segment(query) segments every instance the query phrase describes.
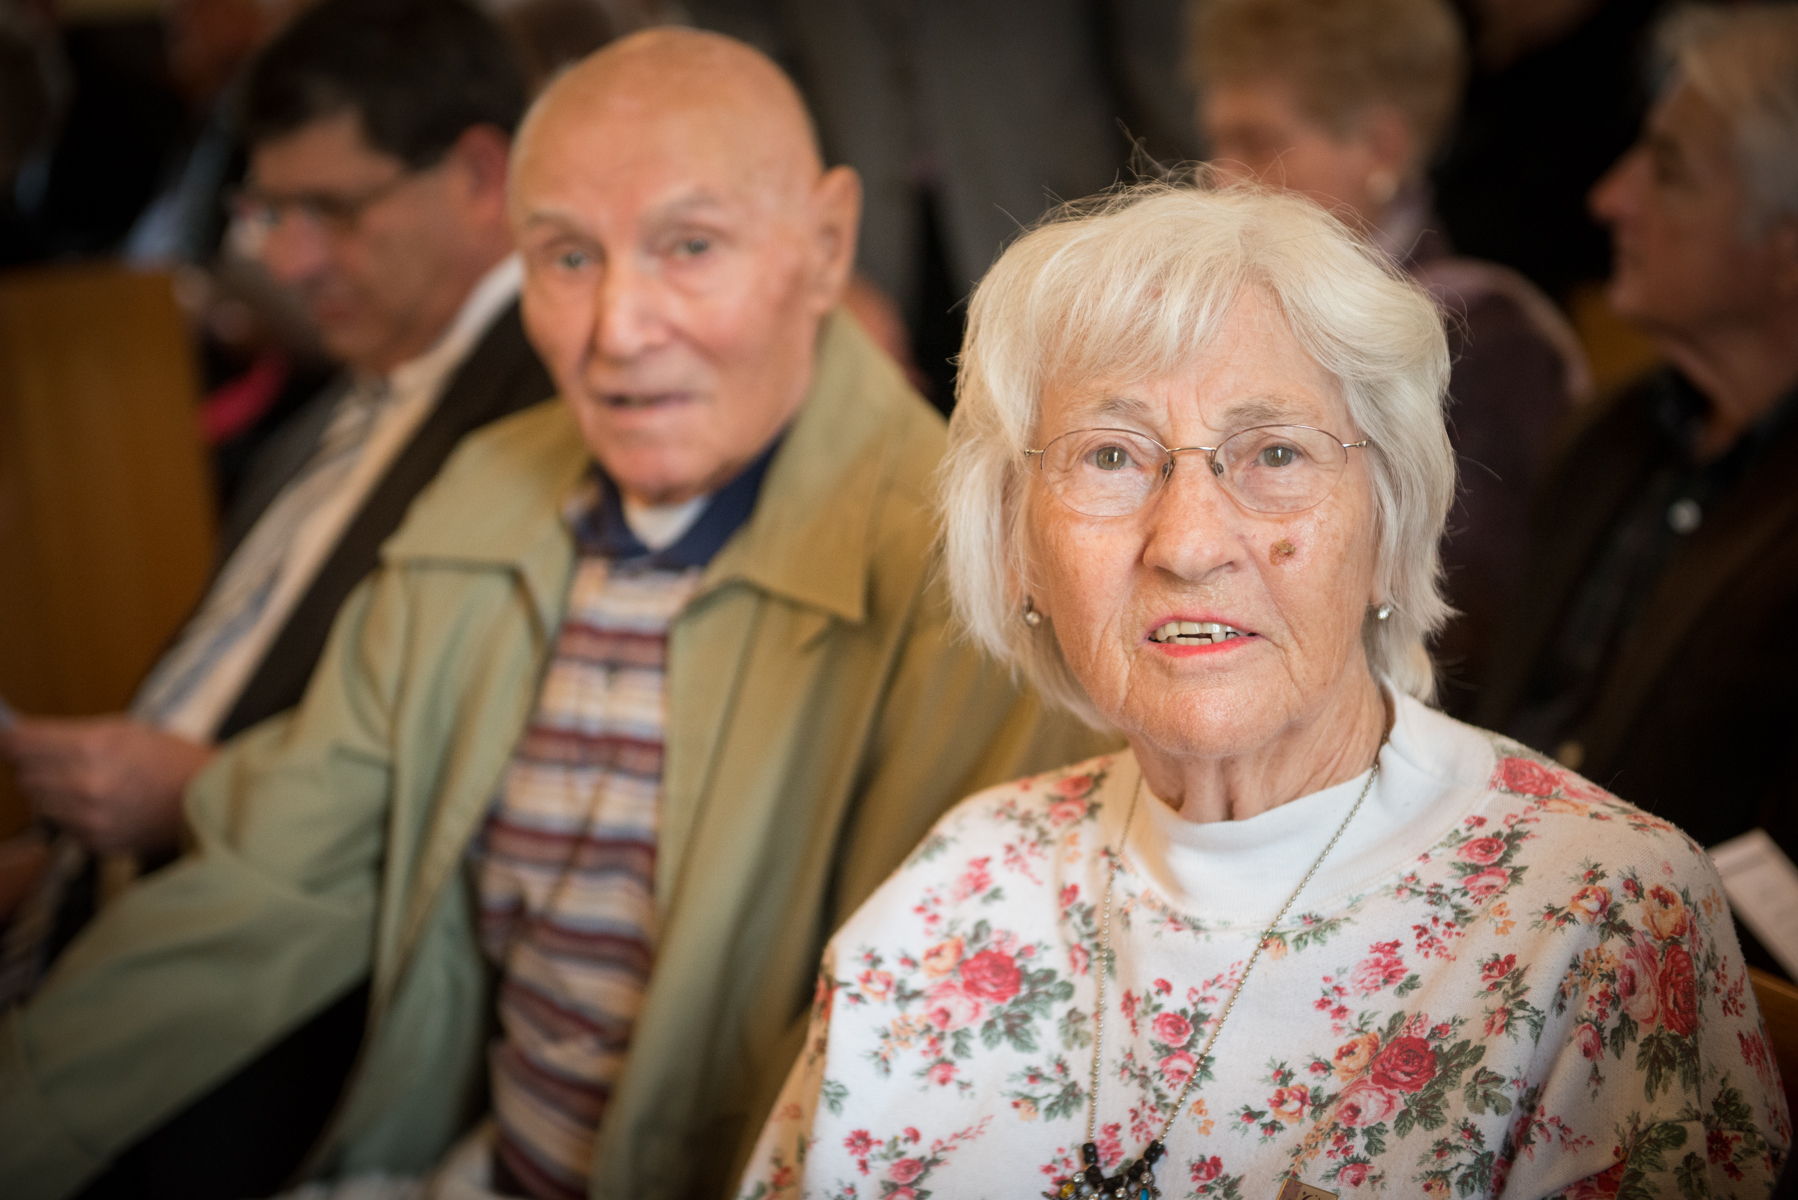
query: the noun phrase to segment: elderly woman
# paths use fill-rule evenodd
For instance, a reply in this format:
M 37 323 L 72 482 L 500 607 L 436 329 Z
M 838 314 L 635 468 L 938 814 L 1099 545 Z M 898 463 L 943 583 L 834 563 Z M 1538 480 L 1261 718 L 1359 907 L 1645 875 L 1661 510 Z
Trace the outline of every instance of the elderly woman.
M 1068 708 L 1123 732 L 1130 750 L 982 793 L 958 806 L 834 938 L 825 956 L 810 1035 L 752 1159 L 743 1197 L 1332 1196 L 1364 1188 L 1393 1196 L 1765 1195 L 1790 1131 L 1716 873 L 1685 836 L 1528 751 L 1426 708 L 1433 681 L 1422 639 L 1443 619 L 1436 549 L 1454 478 L 1440 404 L 1449 369 L 1442 323 L 1430 300 L 1315 205 L 1273 193 L 1155 188 L 1131 192 L 1041 226 L 1009 249 L 975 293 L 945 474 L 948 571 L 960 613 L 976 637 Z
M 1558 419 L 1587 388 L 1584 356 L 1571 329 L 1549 300 L 1519 274 L 1492 263 L 1456 256 L 1432 214 L 1425 173 L 1455 117 L 1466 61 L 1460 25 L 1446 0 L 1200 0 L 1194 10 L 1188 61 L 1199 92 L 1198 119 L 1218 170 L 1226 177 L 1254 178 L 1306 194 L 1365 232 L 1431 292 L 1451 317 L 1451 440 L 1462 462 L 1461 489 L 1445 548 L 1449 600 L 1459 615 L 1438 632 L 1434 648 L 1445 669 L 1442 703 L 1457 716 L 1471 713 L 1487 675 L 1495 635 L 1514 595 L 1526 546 L 1525 519 L 1530 486 Z

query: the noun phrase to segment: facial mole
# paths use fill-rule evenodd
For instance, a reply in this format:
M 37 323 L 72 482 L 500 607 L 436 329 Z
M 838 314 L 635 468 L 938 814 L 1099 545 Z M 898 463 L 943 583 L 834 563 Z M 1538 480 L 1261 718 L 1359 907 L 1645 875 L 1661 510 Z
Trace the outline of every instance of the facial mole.
M 1284 538 L 1272 544 L 1269 551 L 1269 560 L 1271 564 L 1277 565 L 1291 558 L 1296 552 L 1296 547 L 1289 541 Z

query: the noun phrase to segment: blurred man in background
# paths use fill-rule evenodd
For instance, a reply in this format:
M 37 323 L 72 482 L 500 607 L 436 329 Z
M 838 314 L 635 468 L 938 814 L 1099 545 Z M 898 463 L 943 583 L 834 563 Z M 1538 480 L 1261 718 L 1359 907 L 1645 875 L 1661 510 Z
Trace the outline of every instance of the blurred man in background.
M 554 388 L 524 337 L 517 309 L 519 272 L 505 218 L 505 172 L 511 132 L 525 105 L 522 77 L 498 28 L 465 0 L 330 0 L 295 22 L 258 60 L 245 88 L 243 122 L 252 156 L 241 216 L 259 232 L 261 258 L 272 275 L 301 294 L 343 373 L 267 446 L 224 521 L 217 573 L 199 608 L 144 683 L 129 713 L 80 719 L 24 719 L 0 740 L 37 812 L 64 832 L 65 842 L 7 933 L 0 1001 L 26 994 L 57 945 L 55 926 L 79 925 L 81 849 L 166 859 L 180 842 L 182 792 L 222 741 L 299 701 L 342 600 L 375 564 L 377 550 L 465 432 L 552 395 Z
M 1665 82 L 1640 139 L 1593 191 L 1593 210 L 1612 227 L 1616 261 L 1609 294 L 1617 312 L 1650 334 L 1670 364 L 1610 400 L 1582 411 L 1547 465 L 1535 503 L 1532 556 L 1477 719 L 1546 752 L 1711 845 L 1761 826 L 1792 856 L 1798 850 L 1798 551 L 1798 7 L 1776 6 L 1677 12 L 1662 28 Z

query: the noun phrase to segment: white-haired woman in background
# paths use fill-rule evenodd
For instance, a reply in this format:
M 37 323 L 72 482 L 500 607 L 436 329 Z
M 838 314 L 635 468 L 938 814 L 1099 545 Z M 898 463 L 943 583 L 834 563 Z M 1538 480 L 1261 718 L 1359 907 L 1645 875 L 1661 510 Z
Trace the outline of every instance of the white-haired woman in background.
M 1262 1199 L 1385 1191 L 1390 1196 L 1765 1195 L 1790 1135 L 1717 875 L 1685 836 L 1521 748 L 1426 708 L 1433 679 L 1422 641 L 1443 618 L 1436 550 L 1454 479 L 1440 405 L 1449 367 L 1441 321 L 1428 297 L 1315 205 L 1273 193 L 1152 187 L 1062 215 L 1016 242 L 975 292 L 944 479 L 948 570 L 960 612 L 975 636 L 1067 707 L 1124 733 L 1131 750 L 977 795 L 956 809 L 830 943 L 808 1040 L 759 1144 L 741 1194 L 880 1198 L 1194 1195 Z

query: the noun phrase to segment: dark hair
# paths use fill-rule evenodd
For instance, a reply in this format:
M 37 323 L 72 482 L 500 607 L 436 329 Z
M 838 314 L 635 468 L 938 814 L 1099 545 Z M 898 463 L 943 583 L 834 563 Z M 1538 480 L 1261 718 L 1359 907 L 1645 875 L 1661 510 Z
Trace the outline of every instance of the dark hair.
M 302 12 L 255 60 L 246 83 L 242 112 L 243 134 L 251 147 L 291 134 L 309 123 L 348 112 L 358 114 L 368 145 L 419 169 L 436 163 L 469 127 L 485 124 L 513 132 L 526 105 L 525 85 L 512 40 L 469 0 L 323 0 Z

